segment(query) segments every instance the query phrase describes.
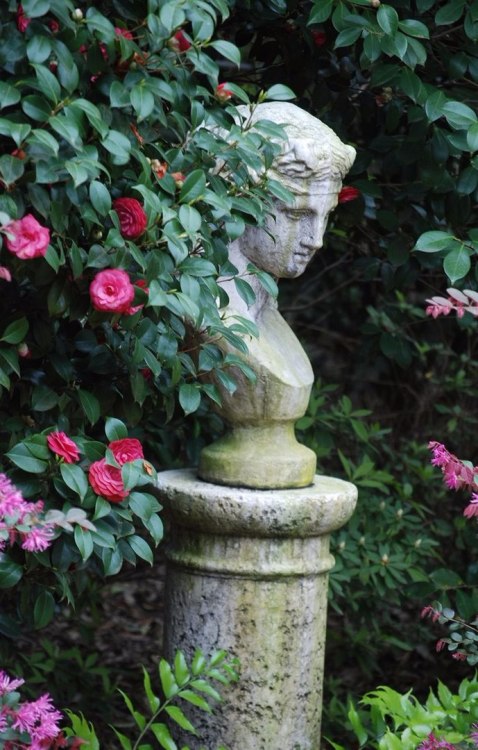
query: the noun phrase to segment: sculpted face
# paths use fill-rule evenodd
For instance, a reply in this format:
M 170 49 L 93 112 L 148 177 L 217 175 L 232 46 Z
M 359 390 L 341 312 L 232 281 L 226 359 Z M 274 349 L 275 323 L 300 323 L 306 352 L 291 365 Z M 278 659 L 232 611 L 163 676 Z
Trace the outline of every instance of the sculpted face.
M 279 278 L 294 278 L 302 274 L 317 250 L 321 248 L 329 214 L 336 207 L 338 200 L 338 189 L 337 182 L 324 180 L 311 186 L 310 194 L 296 196 L 292 206 L 277 202 L 275 214 L 270 216 L 266 223 L 267 233 L 263 228 L 249 227 L 239 241 L 241 252 L 258 267 Z

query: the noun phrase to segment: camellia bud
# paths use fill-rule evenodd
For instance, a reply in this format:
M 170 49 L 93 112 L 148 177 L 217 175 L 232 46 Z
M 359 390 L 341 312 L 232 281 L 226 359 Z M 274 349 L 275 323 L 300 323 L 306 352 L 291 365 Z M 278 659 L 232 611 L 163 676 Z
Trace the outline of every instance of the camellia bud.
M 233 95 L 232 91 L 226 88 L 227 84 L 225 83 L 221 83 L 216 87 L 215 92 L 215 97 L 219 102 L 223 103 L 230 99 Z
M 23 358 L 27 358 L 32 355 L 28 346 L 25 342 L 22 342 L 22 343 L 18 345 L 17 350 L 19 357 Z
M 94 240 L 99 240 L 103 238 L 103 231 L 99 229 L 97 229 L 93 231 L 92 235 Z
M 82 21 L 84 17 L 83 12 L 80 8 L 77 8 L 73 10 L 71 16 L 73 21 L 80 22 Z
M 381 558 L 381 564 L 386 565 L 389 563 L 389 557 L 387 554 L 383 554 Z
M 182 187 L 184 183 L 186 178 L 184 174 L 180 172 L 174 172 L 170 174 L 174 180 L 177 187 L 180 188 Z
M 373 8 L 377 8 L 380 7 L 381 3 L 380 0 L 370 0 L 370 3 Z

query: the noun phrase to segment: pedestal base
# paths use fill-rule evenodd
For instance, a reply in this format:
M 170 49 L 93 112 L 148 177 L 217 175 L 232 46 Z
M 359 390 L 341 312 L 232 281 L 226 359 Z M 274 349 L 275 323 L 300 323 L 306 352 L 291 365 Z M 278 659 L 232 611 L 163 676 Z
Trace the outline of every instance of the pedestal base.
M 188 737 L 188 745 L 194 750 L 205 747 L 215 750 L 221 743 L 231 750 L 319 750 L 323 661 L 327 594 L 327 574 L 334 563 L 329 551 L 329 534 L 348 520 L 354 508 L 357 494 L 355 486 L 343 481 L 326 477 L 316 477 L 312 486 L 302 489 L 264 491 L 222 487 L 197 480 L 193 471 L 166 471 L 159 475 L 159 489 L 172 523 L 171 537 L 167 546 L 167 567 L 165 630 L 165 656 L 172 659 L 178 647 L 191 657 L 197 646 L 208 656 L 217 648 L 224 648 L 241 662 L 241 678 L 238 684 L 224 690 L 224 702 L 212 716 L 194 716 L 202 739 L 196 742 Z

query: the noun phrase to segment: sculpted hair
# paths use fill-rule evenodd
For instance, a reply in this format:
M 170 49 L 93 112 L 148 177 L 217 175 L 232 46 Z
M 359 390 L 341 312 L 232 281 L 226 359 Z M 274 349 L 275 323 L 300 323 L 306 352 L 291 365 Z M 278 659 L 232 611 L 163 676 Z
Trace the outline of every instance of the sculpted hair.
M 317 118 L 293 104 L 285 102 L 260 103 L 252 113 L 245 107 L 239 108 L 252 124 L 259 120 L 268 120 L 283 126 L 289 140 L 284 144 L 282 153 L 277 157 L 269 171 L 269 176 L 278 180 L 295 194 L 306 194 L 310 192 L 313 184 L 328 181 L 336 184 L 338 192 L 342 180 L 352 166 L 356 153 L 354 148 L 343 143 L 331 129 Z M 320 192 L 319 186 L 314 185 L 313 192 Z

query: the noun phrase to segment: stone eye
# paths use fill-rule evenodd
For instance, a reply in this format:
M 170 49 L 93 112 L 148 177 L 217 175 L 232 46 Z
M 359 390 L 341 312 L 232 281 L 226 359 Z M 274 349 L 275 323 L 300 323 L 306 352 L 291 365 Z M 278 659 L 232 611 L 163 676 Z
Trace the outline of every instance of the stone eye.
M 293 221 L 299 221 L 303 219 L 312 217 L 312 211 L 305 209 L 287 209 L 284 213 L 287 217 Z

